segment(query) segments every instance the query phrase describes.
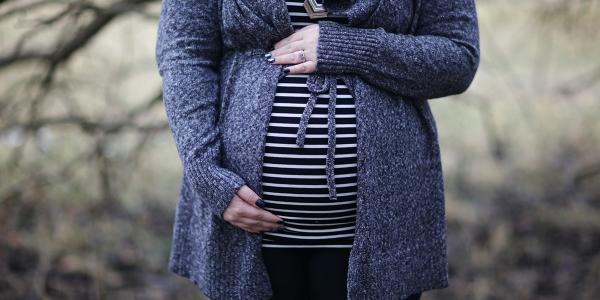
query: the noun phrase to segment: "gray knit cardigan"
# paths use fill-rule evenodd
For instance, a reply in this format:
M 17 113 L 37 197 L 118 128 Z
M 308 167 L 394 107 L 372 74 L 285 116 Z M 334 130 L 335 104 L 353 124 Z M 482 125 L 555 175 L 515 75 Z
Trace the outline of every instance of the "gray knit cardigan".
M 320 92 L 329 93 L 334 104 L 336 98 L 334 79 L 343 78 L 355 100 L 357 124 L 357 214 L 356 235 L 350 256 L 348 276 L 348 299 L 401 299 L 411 294 L 448 286 L 448 274 L 444 188 L 437 128 L 427 100 L 464 92 L 470 86 L 479 64 L 479 34 L 474 0 L 325 0 L 325 5 L 333 15 L 347 16 L 348 23 L 341 23 L 332 19 L 321 20 L 317 50 L 317 71 L 308 75 L 311 97 Z M 156 60 L 163 81 L 164 103 L 168 120 L 183 167 L 183 176 L 177 203 L 169 270 L 192 281 L 211 299 L 269 299 L 273 293 L 261 254 L 261 235 L 245 231 L 224 220 L 222 214 L 238 189 L 246 184 L 262 197 L 261 174 L 266 132 L 277 82 L 283 75 L 283 66 L 266 62 L 264 55 L 278 41 L 292 34 L 293 30 L 284 0 L 163 0 L 158 29 Z M 330 148 L 326 160 L 329 189 L 332 201 L 336 201 L 333 164 L 335 128 L 329 127 Z M 304 126 L 298 126 L 298 146 L 303 146 Z M 306 122 L 312 111 L 309 103 L 300 123 Z

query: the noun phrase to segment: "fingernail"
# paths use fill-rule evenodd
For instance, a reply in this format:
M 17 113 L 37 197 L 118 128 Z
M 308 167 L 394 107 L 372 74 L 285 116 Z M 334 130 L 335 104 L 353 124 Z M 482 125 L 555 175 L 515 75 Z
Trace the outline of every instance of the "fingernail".
M 264 208 L 266 204 L 265 203 L 263 199 L 262 198 L 258 198 L 257 202 L 256 200 L 256 205 L 262 208 Z
M 268 62 L 272 63 L 276 60 L 272 57 L 269 57 L 267 60 Z
M 264 55 L 266 57 L 264 58 L 269 58 L 273 55 L 269 52 Z
M 279 224 L 285 224 L 284 220 L 280 220 L 276 222 Z
M 287 67 L 283 69 L 283 72 L 286 74 L 290 72 L 290 69 Z

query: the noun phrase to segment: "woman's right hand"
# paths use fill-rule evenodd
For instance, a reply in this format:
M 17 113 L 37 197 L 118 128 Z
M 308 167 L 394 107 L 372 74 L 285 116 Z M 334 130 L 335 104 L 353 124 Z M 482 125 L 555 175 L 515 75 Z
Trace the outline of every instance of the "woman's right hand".
M 265 210 L 260 206 L 262 201 L 256 193 L 246 185 L 243 185 L 238 191 L 223 213 L 223 219 L 240 228 L 250 232 L 257 233 L 274 230 L 283 227 L 283 219 Z M 259 204 L 257 206 L 257 200 Z

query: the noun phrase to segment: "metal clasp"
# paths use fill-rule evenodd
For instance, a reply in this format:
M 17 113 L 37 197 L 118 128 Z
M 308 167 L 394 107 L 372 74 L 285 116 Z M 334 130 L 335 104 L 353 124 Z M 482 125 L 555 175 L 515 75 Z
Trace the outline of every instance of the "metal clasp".
M 317 2 L 317 0 L 305 0 L 304 3 L 304 7 L 307 12 L 308 16 L 309 14 L 310 19 L 321 18 L 325 18 L 328 16 L 328 12 L 324 5 L 324 4 Z

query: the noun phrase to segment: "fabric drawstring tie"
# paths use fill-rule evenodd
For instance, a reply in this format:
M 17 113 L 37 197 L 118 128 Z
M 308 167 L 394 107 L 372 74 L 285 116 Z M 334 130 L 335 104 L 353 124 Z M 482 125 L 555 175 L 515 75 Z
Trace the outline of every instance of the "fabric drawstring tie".
M 307 82 L 307 87 L 310 93 L 308 100 L 303 113 L 301 117 L 298 129 L 296 143 L 300 148 L 304 147 L 305 136 L 309 120 L 315 105 L 317 97 L 319 94 L 329 90 L 329 100 L 327 118 L 328 116 L 328 145 L 326 161 L 326 174 L 330 200 L 335 201 L 337 200 L 335 180 L 335 159 L 336 137 L 335 114 L 337 91 L 337 77 L 331 75 L 313 74 L 308 75 Z

